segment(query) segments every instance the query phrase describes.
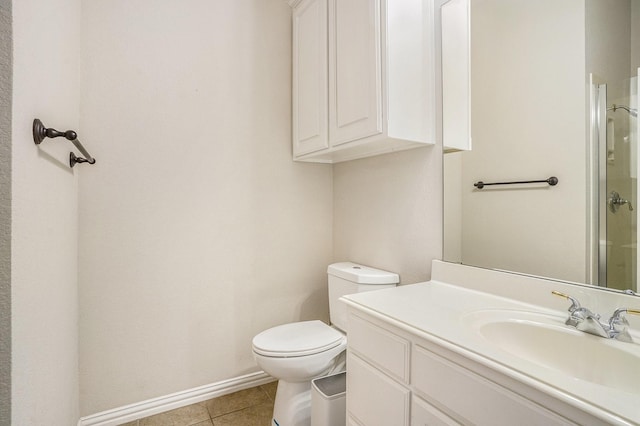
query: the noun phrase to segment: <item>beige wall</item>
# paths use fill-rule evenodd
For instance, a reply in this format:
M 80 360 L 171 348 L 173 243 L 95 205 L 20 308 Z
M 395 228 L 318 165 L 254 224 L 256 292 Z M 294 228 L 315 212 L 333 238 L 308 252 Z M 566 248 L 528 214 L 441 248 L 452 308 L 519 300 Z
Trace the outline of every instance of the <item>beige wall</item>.
M 22 0 L 13 2 L 13 55 L 12 164 L 11 168 L 12 188 L 11 282 L 12 286 L 12 403 L 11 425 L 74 425 L 79 415 L 78 405 L 77 236 L 77 174 L 84 172 L 79 168 L 72 170 L 68 167 L 69 143 L 61 140 L 43 142 L 40 149 L 34 145 L 31 132 L 33 118 L 39 117 L 49 126 L 61 129 L 78 129 L 79 82 L 78 70 L 80 0 Z
M 82 42 L 82 140 L 97 160 L 96 165 L 81 167 L 79 256 L 81 369 L 81 411 L 83 415 L 258 371 L 251 352 L 251 338 L 260 331 L 280 323 L 313 318 L 328 319 L 325 270 L 332 259 L 332 166 L 291 162 L 291 65 L 291 10 L 283 0 L 167 1 L 147 0 L 90 0 L 83 3 Z
M 443 259 L 451 262 L 462 263 L 462 253 L 463 225 L 462 194 L 463 190 L 462 179 L 462 162 L 465 152 L 448 152 L 443 157 L 443 166 L 445 171 L 445 175 L 443 185 L 443 211 L 445 212 L 443 220 Z
M 351 260 L 401 273 L 403 284 L 429 279 L 431 258 L 441 257 L 440 148 L 424 148 L 331 166 L 291 162 L 290 129 L 290 8 L 280 0 L 158 2 L 154 1 L 94 0 L 83 3 L 82 108 L 83 138 L 97 160 L 96 167 L 83 167 L 80 185 L 80 271 L 81 411 L 83 415 L 257 371 L 251 352 L 251 339 L 257 332 L 277 324 L 309 318 L 328 319 L 325 267 L 334 260 Z
M 462 240 L 461 261 L 466 264 L 511 270 L 583 282 L 586 270 L 585 232 L 586 228 L 585 144 L 586 136 L 585 112 L 584 47 L 584 4 L 570 0 L 548 0 L 531 2 L 527 0 L 472 1 L 471 15 L 472 123 L 473 151 L 462 153 L 460 190 L 462 218 L 461 229 Z M 536 189 L 520 187 L 474 190 L 473 183 L 479 180 L 486 182 L 512 180 L 545 179 L 556 175 L 560 182 L 557 187 Z
M 442 257 L 442 173 L 441 148 L 437 146 L 416 149 L 363 159 L 334 165 L 334 259 L 349 260 L 400 273 L 402 284 L 412 283 L 429 280 L 431 272 L 431 259 Z
M 11 0 L 0 0 L 0 407 L 0 426 L 9 426 L 11 422 L 11 140 L 12 82 L 12 29 Z

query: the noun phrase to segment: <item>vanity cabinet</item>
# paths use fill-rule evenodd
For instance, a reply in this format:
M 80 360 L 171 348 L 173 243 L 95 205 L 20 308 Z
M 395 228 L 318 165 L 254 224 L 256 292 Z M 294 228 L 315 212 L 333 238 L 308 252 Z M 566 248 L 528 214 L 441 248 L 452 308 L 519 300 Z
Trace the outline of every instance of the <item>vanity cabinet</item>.
M 292 130 L 294 159 L 300 161 L 332 163 L 417 147 L 435 143 L 435 71 L 433 9 L 433 0 L 290 0 L 289 4 L 293 7 L 293 25 Z
M 408 327 L 349 305 L 349 322 L 347 392 L 347 423 L 351 425 L 377 426 L 400 425 L 414 426 L 453 425 L 571 425 L 582 424 L 597 425 L 606 423 L 544 393 L 434 342 L 417 332 L 413 333 Z

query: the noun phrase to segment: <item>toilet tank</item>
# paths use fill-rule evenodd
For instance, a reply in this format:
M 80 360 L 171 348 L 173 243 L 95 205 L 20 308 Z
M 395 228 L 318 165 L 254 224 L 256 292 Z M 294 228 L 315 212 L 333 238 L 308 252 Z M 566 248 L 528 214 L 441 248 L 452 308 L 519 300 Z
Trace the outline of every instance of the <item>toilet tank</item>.
M 346 305 L 339 300 L 340 296 L 393 287 L 395 287 L 399 281 L 399 277 L 397 274 L 349 262 L 341 262 L 329 265 L 327 270 L 328 276 L 328 285 L 330 317 L 331 324 L 346 333 L 347 313 Z

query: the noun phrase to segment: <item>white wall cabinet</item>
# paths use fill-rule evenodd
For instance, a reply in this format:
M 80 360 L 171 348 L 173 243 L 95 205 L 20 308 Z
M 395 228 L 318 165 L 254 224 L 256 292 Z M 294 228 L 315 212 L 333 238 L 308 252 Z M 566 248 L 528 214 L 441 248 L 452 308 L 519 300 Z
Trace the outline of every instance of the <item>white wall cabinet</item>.
M 433 0 L 290 0 L 289 4 L 293 7 L 293 55 L 292 118 L 293 154 L 295 160 L 332 163 L 417 147 L 435 143 L 435 73 Z
M 347 367 L 347 424 L 366 426 L 389 425 L 433 426 L 472 425 L 543 425 L 547 426 L 584 424 L 603 425 L 603 421 L 592 416 L 529 386 L 413 333 L 404 325 L 402 329 L 386 321 L 383 315 L 374 316 L 349 304 L 349 330 Z

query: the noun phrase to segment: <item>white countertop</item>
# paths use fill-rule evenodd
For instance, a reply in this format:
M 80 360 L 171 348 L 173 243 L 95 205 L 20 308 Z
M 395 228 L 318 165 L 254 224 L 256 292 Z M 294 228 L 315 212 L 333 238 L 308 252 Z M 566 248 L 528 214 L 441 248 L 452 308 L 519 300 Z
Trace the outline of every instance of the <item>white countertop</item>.
M 528 361 L 503 350 L 481 335 L 465 321 L 470 313 L 490 309 L 513 310 L 545 314 L 552 321 L 563 327 L 568 314 L 564 311 L 560 311 L 437 281 L 400 286 L 396 288 L 345 296 L 342 300 L 348 304 L 389 321 L 393 324 L 526 384 L 606 421 L 611 424 L 626 425 L 640 424 L 640 381 L 636 392 L 621 390 L 578 379 L 562 372 L 534 362 Z M 616 347 L 640 357 L 640 345 L 636 343 L 625 343 L 588 335 L 589 338 L 600 339 L 602 344 L 619 345 Z M 636 375 L 640 374 L 640 365 L 628 365 L 629 373 Z M 593 369 L 606 368 L 607 359 L 598 364 Z M 634 332 L 635 342 L 640 341 L 639 335 Z M 580 357 L 577 352 L 567 357 Z

